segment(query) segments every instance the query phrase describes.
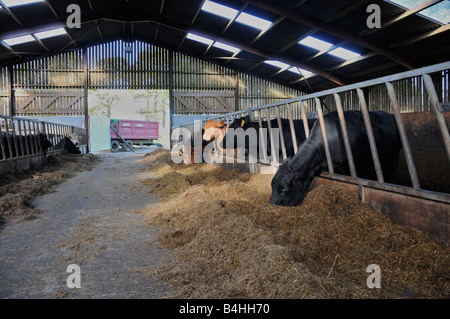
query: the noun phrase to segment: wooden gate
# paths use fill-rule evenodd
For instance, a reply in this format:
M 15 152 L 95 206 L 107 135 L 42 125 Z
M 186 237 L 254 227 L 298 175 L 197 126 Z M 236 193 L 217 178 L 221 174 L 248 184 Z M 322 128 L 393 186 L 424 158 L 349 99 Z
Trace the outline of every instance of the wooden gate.
M 84 115 L 84 91 L 65 91 L 53 92 L 45 91 L 41 92 L 37 91 L 30 91 L 20 90 L 15 93 L 14 114 L 16 116 L 67 116 Z
M 195 93 L 175 92 L 173 93 L 174 99 L 174 113 L 225 113 L 234 112 L 236 109 L 236 95 L 234 91 L 227 92 L 201 92 Z

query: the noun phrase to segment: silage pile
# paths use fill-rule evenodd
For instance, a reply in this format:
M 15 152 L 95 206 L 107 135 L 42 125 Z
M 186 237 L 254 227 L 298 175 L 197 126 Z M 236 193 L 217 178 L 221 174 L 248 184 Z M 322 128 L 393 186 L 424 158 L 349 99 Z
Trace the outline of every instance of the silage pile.
M 155 177 L 144 182 L 163 201 L 158 207 L 147 211 L 149 224 L 163 226 L 164 231 L 158 239 L 164 247 L 174 249 L 173 260 L 153 271 L 154 277 L 160 280 L 169 281 L 180 289 L 180 294 L 173 297 L 194 298 L 448 298 L 450 294 L 450 248 L 438 245 L 421 232 L 394 224 L 382 214 L 361 203 L 357 196 L 341 186 L 331 184 L 319 187 L 311 192 L 300 207 L 281 207 L 269 205 L 271 175 L 252 175 L 233 170 L 227 170 L 207 164 L 177 165 L 170 161 L 170 152 L 160 149 L 144 158 Z M 381 269 L 381 289 L 369 289 L 366 284 L 369 274 L 365 271 L 370 264 L 378 264 Z
M 0 224 L 9 221 L 20 221 L 29 220 L 35 218 L 39 212 L 32 204 L 33 198 L 53 191 L 56 186 L 63 181 L 71 177 L 77 172 L 91 169 L 94 164 L 98 161 L 98 158 L 91 154 L 82 155 L 68 154 L 52 154 L 48 156 L 48 164 L 25 171 L 13 173 L 0 174 Z

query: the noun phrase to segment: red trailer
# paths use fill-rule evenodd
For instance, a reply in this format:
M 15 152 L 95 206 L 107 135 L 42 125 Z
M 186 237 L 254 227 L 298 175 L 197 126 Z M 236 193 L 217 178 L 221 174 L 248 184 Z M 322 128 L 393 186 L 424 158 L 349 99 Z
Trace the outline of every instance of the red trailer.
M 159 122 L 151 121 L 129 120 L 124 120 L 110 119 L 111 151 L 114 152 L 118 152 L 121 146 L 124 151 L 134 151 L 132 146 L 136 144 L 143 145 L 150 145 L 155 144 L 153 141 L 159 139 Z

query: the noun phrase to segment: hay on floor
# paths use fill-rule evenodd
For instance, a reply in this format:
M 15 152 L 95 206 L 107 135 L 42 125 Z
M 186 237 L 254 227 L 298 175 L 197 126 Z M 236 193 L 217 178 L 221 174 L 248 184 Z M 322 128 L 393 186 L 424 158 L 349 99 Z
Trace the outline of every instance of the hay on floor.
M 344 187 L 336 184 L 321 186 L 310 192 L 302 204 L 296 207 L 281 207 L 268 204 L 271 192 L 271 175 L 252 175 L 233 170 L 227 170 L 207 164 L 174 165 L 163 151 L 154 155 L 150 154 L 146 157 L 151 171 L 155 173 L 155 178 L 143 182 L 163 200 L 160 205 L 147 211 L 148 223 L 164 227 L 159 239 L 161 246 L 174 249 L 173 259 L 169 263 L 151 271 L 154 277 L 172 283 L 180 289 L 180 294 L 173 297 L 194 298 L 448 298 L 450 294 L 450 248 L 438 245 L 423 233 L 414 229 L 393 224 L 389 218 L 360 201 L 357 196 Z M 370 264 L 380 265 L 382 289 L 369 289 L 366 284 L 369 274 L 366 270 Z M 160 163 L 154 167 L 152 157 L 160 159 Z M 163 158 L 168 161 L 163 165 Z

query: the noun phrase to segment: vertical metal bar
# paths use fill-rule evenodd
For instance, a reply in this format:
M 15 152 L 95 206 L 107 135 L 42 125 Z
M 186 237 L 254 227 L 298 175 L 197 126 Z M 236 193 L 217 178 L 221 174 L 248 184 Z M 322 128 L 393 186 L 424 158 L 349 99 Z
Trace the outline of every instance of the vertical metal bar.
M 295 126 L 294 126 L 292 110 L 290 104 L 286 104 L 287 108 L 289 122 L 292 139 L 294 154 L 296 154 L 298 149 L 298 144 L 296 136 Z
M 42 152 L 43 151 L 40 138 L 39 133 L 40 135 L 39 124 L 40 123 L 35 122 L 34 125 L 36 134 L 37 144 L 39 152 Z
M 9 150 L 10 158 L 13 158 L 13 154 L 12 149 L 11 140 L 9 132 L 8 119 L 5 119 L 5 123 L 6 135 L 8 148 Z
M 273 162 L 278 163 L 279 163 L 278 156 L 279 156 L 278 152 L 274 152 L 275 150 L 275 146 L 273 138 L 271 121 L 270 120 L 270 115 L 266 107 L 265 111 L 268 129 L 268 131 L 270 139 L 271 151 L 271 155 Z
M 263 155 L 264 162 L 267 163 L 267 148 L 266 143 L 267 139 L 263 138 L 264 137 L 263 132 L 264 129 L 263 128 L 262 121 L 261 110 L 257 110 L 258 114 L 259 132 L 259 140 L 261 144 Z M 256 151 L 259 152 L 259 150 Z
M 305 106 L 303 101 L 300 101 L 301 112 L 301 116 L 303 121 L 305 133 L 305 137 L 307 138 L 309 137 L 309 133 L 310 131 L 307 119 L 307 115 Z
M 26 156 L 25 155 L 24 141 L 26 141 L 26 134 L 22 134 L 22 120 L 18 120 L 18 127 L 19 133 L 20 139 L 19 137 L 21 152 L 22 156 Z
M 9 107 L 9 114 L 10 116 L 14 116 L 14 106 L 15 102 L 14 81 L 15 78 L 14 77 L 13 67 L 11 66 L 9 66 L 7 70 L 9 79 L 8 86 Z
M 325 152 L 327 161 L 328 169 L 329 173 L 332 174 L 334 173 L 334 169 L 330 152 L 329 147 L 328 139 L 322 110 L 321 103 L 319 99 L 320 98 L 315 98 L 316 108 L 319 117 L 319 121 L 321 129 L 322 137 L 323 139 Z
M 276 106 L 277 116 L 276 114 L 277 118 L 278 125 L 280 132 L 280 136 L 282 152 L 283 160 L 287 159 L 287 154 L 285 144 L 284 136 L 283 131 L 281 118 L 280 113 L 280 109 L 278 105 Z
M 349 166 L 350 170 L 351 176 L 355 178 L 357 177 L 354 161 L 350 144 L 348 136 L 348 134 L 344 113 L 340 96 L 338 94 L 334 93 L 334 97 L 339 117 L 340 124 L 344 142 L 346 152 Z
M 386 81 L 386 86 L 388 93 L 389 97 L 391 101 L 393 112 L 395 117 L 401 140 L 406 160 L 408 169 L 410 176 L 413 188 L 415 189 L 419 189 L 420 185 L 415 165 L 412 155 L 409 142 L 407 136 L 406 132 L 401 115 L 400 109 L 396 95 L 395 90 L 392 84 Z
M 14 144 L 14 148 L 16 152 L 16 157 L 19 157 L 19 152 L 18 141 L 17 136 L 15 130 L 14 120 L 11 120 L 11 125 L 12 133 Z
M 426 88 L 429 96 L 431 100 L 431 108 L 435 116 L 439 126 L 444 143 L 448 158 L 450 162 L 450 138 L 448 129 L 446 124 L 445 119 L 440 108 L 438 104 L 439 102 L 433 82 L 431 78 L 427 73 L 423 77 Z
M 357 92 L 359 99 L 361 109 L 368 137 L 371 151 L 374 164 L 378 182 L 384 183 L 384 179 L 379 158 L 375 140 L 368 110 L 363 91 L 358 88 Z
M 6 158 L 6 145 L 5 147 L 3 137 L 2 130 L 2 121 L 4 121 L 7 119 L 1 119 L 0 117 L 0 148 L 1 146 L 3 160 L 7 159 Z
M 86 138 L 86 153 L 89 153 L 89 115 L 88 98 L 89 80 L 88 59 L 88 55 L 87 48 L 83 48 L 83 63 L 84 77 L 83 81 L 84 93 L 84 109 L 85 123 L 85 127 L 87 131 Z

